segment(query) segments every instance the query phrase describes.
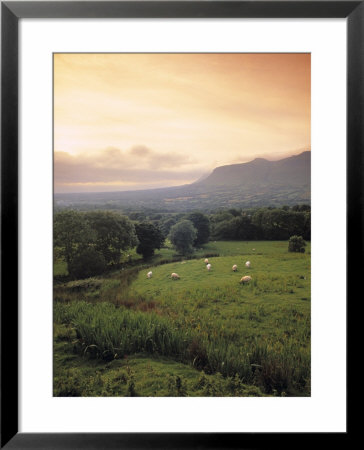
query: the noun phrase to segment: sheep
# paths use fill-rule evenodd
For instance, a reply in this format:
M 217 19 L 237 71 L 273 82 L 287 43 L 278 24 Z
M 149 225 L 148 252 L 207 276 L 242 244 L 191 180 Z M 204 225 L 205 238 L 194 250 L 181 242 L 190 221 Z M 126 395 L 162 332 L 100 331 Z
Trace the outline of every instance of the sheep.
M 252 278 L 250 277 L 252 276 L 243 276 L 240 281 L 240 283 L 244 283 L 243 284 L 250 282 Z
M 147 273 L 147 277 L 149 280 L 152 276 L 152 271 L 151 271 Z
M 171 276 L 172 279 L 175 280 L 180 279 L 180 276 L 176 273 L 172 273 Z
M 209 272 L 211 268 L 211 264 L 207 264 L 206 267 Z
M 205 265 L 206 264 L 210 263 L 209 262 L 207 258 L 204 260 Z
M 247 261 L 245 264 L 246 267 L 249 268 L 250 268 L 251 263 L 249 262 L 251 261 Z
M 237 265 L 236 264 L 232 266 L 232 269 L 235 273 L 237 270 Z

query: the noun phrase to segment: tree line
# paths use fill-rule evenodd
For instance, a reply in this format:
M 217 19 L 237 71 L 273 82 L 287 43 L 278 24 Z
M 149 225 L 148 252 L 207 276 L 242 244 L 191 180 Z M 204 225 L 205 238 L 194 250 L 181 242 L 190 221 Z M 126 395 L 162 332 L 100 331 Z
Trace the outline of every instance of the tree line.
M 103 273 L 108 266 L 119 264 L 124 253 L 136 247 L 136 252 L 147 259 L 153 256 L 156 249 L 161 249 L 167 237 L 180 255 L 191 255 L 195 248 L 200 248 L 211 239 L 218 240 L 287 240 L 293 236 L 301 236 L 306 240 L 310 240 L 310 207 L 305 204 L 295 207 L 271 208 L 262 208 L 246 211 L 235 209 L 224 210 L 207 215 L 200 212 L 171 214 L 155 214 L 148 217 L 143 213 L 133 213 L 128 216 L 113 211 L 101 211 L 83 212 L 72 210 L 61 211 L 54 215 L 54 258 L 63 258 L 66 263 L 69 274 L 74 278 L 83 278 Z
M 260 208 L 251 212 L 240 212 L 233 210 L 219 213 L 211 217 L 212 229 L 212 234 L 215 240 L 287 240 L 293 235 L 297 235 L 301 236 L 306 240 L 311 240 L 311 212 L 307 209 L 302 210 L 278 208 Z
M 207 242 L 209 238 L 216 240 L 287 240 L 294 235 L 298 235 L 309 241 L 311 238 L 311 211 L 309 205 L 296 205 L 292 207 L 284 206 L 280 208 L 272 208 L 272 207 L 243 210 L 234 208 L 216 211 L 210 214 L 194 213 L 190 214 L 178 213 L 155 213 L 147 214 L 143 211 L 130 213 L 129 217 L 135 220 L 148 220 L 158 225 L 166 238 L 172 227 L 181 220 L 191 220 L 195 227 L 199 229 L 203 224 L 203 230 L 198 232 L 203 235 L 201 243 Z M 195 215 L 194 221 L 190 218 Z

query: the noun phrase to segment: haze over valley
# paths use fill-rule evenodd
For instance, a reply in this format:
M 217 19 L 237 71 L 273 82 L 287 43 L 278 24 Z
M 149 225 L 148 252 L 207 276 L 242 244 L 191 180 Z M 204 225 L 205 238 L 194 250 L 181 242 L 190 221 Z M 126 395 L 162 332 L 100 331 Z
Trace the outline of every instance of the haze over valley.
M 230 207 L 246 208 L 264 206 L 278 206 L 310 203 L 311 159 L 311 151 L 306 151 L 299 154 L 276 161 L 271 161 L 261 158 L 257 158 L 247 163 L 227 165 L 215 168 L 211 174 L 193 183 L 174 187 L 132 191 L 55 194 L 55 208 L 62 208 L 72 207 L 82 209 L 100 208 L 104 209 L 131 210 L 148 209 L 160 211 L 188 211 L 198 209 L 205 211 Z

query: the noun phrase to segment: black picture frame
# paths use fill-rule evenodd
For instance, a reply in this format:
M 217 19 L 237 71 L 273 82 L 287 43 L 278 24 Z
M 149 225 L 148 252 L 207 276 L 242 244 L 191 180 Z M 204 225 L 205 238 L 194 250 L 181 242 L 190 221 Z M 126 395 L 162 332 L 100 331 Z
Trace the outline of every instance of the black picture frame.
M 310 438 L 310 433 L 304 433 L 298 438 L 296 433 L 285 434 L 283 442 L 280 433 L 105 433 L 18 433 L 18 426 L 18 272 L 18 161 L 18 21 L 23 18 L 235 18 L 346 18 L 347 22 L 347 209 L 347 313 L 350 297 L 355 298 L 363 272 L 363 262 L 357 262 L 356 254 L 362 255 L 363 220 L 364 210 L 363 204 L 364 90 L 364 1 L 327 1 L 95 1 L 59 1 L 54 2 L 40 1 L 1 1 L 1 211 L 1 444 L 1 448 L 16 449 L 126 449 L 149 448 L 153 449 L 208 448 L 264 448 L 278 442 L 281 447 L 303 444 Z M 348 439 L 350 428 L 350 410 L 347 412 L 347 433 L 333 433 L 337 442 Z M 316 443 L 328 437 L 323 433 L 315 433 Z M 350 356 L 350 340 L 346 346 Z

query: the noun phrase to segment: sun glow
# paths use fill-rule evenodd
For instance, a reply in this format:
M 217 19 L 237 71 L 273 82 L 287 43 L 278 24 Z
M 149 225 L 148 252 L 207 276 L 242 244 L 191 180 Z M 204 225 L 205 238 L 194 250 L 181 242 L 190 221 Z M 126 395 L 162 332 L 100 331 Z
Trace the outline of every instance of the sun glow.
M 105 190 L 170 186 L 192 182 L 217 166 L 248 161 L 258 156 L 276 160 L 310 148 L 310 54 L 54 54 L 54 120 L 55 192 L 65 192 Z

